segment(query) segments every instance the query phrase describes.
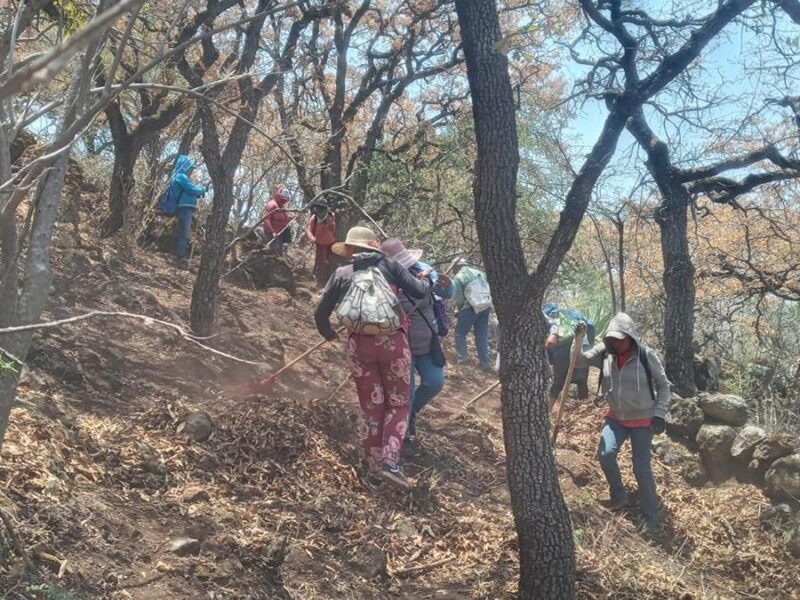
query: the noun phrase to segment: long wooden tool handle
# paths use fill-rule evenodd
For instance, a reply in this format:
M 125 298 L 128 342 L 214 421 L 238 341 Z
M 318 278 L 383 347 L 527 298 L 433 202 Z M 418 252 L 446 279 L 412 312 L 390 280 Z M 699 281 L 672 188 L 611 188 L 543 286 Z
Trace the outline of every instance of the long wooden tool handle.
M 256 382 L 239 386 L 236 390 L 243 394 L 254 394 L 269 387 L 274 383 L 278 376 L 289 369 L 296 364 L 301 361 L 327 343 L 329 341 L 324 339 L 287 363 L 274 373 L 267 377 Z M 341 327 L 336 331 L 337 335 L 343 333 L 347 328 Z
M 290 368 L 294 365 L 302 360 L 325 344 L 326 344 L 328 340 L 324 339 L 318 343 L 287 363 L 277 371 L 272 374 L 271 378 L 275 378 Z
M 278 376 L 305 358 L 328 342 L 328 340 L 324 339 L 318 343 L 287 363 L 268 378 L 273 380 Z M 347 329 L 344 327 L 340 327 L 336 332 L 337 336 L 342 333 Z
M 575 334 L 569 367 L 560 398 L 556 419 L 554 425 L 552 439 L 553 446 L 555 446 L 556 441 L 562 418 L 565 401 L 568 395 L 575 364 L 578 355 L 582 347 L 583 331 Z
M 501 382 L 498 380 L 486 389 L 477 395 L 467 402 L 464 406 L 466 408 L 473 404 L 475 402 L 488 394 L 493 390 L 500 385 Z

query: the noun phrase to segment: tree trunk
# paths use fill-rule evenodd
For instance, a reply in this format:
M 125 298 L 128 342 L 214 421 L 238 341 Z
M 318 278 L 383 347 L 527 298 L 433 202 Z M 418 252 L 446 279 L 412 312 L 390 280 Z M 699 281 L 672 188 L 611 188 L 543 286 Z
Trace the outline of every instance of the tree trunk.
M 663 279 L 665 294 L 664 340 L 665 350 L 665 364 L 666 374 L 677 392 L 683 396 L 692 396 L 695 392 L 693 365 L 693 328 L 695 297 L 694 268 L 689 251 L 688 234 L 688 210 L 686 201 L 672 200 L 657 212 L 657 219 L 661 232 L 661 244 L 664 268 Z
M 109 193 L 109 215 L 102 227 L 104 236 L 111 235 L 123 227 L 129 199 L 135 184 L 134 171 L 135 163 L 138 157 L 139 151 L 138 147 L 134 147 L 130 136 L 125 136 L 125 143 L 114 144 L 114 162 Z
M 114 157 L 114 161 L 109 196 L 109 215 L 103 223 L 101 229 L 104 236 L 111 236 L 123 226 L 128 198 L 134 184 L 133 169 L 138 153 L 133 146 L 133 140 L 122 112 L 119 100 L 117 100 L 110 103 L 104 110 L 111 134 Z
M 65 153 L 58 157 L 38 186 L 36 196 L 36 212 L 30 237 L 30 245 L 18 314 L 21 323 L 30 323 L 37 322 L 47 304 L 52 280 L 49 258 L 52 234 L 58 212 L 58 208 L 69 158 L 69 153 Z M 0 373 L 0 449 L 2 446 L 18 384 L 18 373 L 14 372 Z M 0 337 L 0 345 L 23 361 L 30 348 L 34 331 L 26 331 L 19 333 Z
M 0 310 L 0 327 L 12 323 L 17 313 L 9 308 L 15 307 L 17 290 L 16 282 L 17 272 L 18 235 L 16 217 L 16 210 L 5 218 L 0 213 Z M 1 124 L 8 120 L 1 102 L 0 104 L 0 181 L 8 181 L 12 176 L 11 144 L 15 141 L 10 139 L 5 126 Z M 10 192 L 0 193 L 0 206 L 4 206 L 11 196 Z
M 28 240 L 26 260 L 23 272 L 22 289 L 18 292 L 16 268 L 7 276 L 14 279 L 5 282 L 13 287 L 14 294 L 4 299 L 4 305 L 0 307 L 0 312 L 6 315 L 12 315 L 13 324 L 33 323 L 39 320 L 48 301 L 52 275 L 49 258 L 53 230 L 57 215 L 70 154 L 64 151 L 53 162 L 40 181 L 34 198 L 35 214 Z M 88 79 L 94 57 L 100 42 L 94 41 L 77 64 L 59 127 L 59 135 L 71 127 L 85 103 L 88 92 Z M 0 449 L 3 442 L 18 384 L 18 374 L 4 369 L 0 374 Z M 33 331 L 0 336 L 0 346 L 23 361 L 30 348 Z M 57 138 L 55 145 L 61 143 Z M 20 260 L 18 255 L 14 261 Z
M 613 266 L 603 237 L 602 232 L 597 221 L 594 217 L 590 217 L 595 228 L 599 246 L 603 255 L 607 278 L 609 282 L 609 286 L 612 308 L 612 314 L 616 314 L 618 311 L 618 304 L 616 290 L 616 286 L 614 278 Z
M 514 103 L 506 57 L 496 49 L 501 35 L 495 0 L 456 0 L 472 98 L 477 144 L 476 176 L 474 186 L 477 229 L 501 329 L 503 425 L 509 486 L 518 541 L 520 564 L 519 596 L 523 599 L 569 599 L 574 597 L 574 546 L 569 514 L 560 490 L 553 450 L 550 440 L 547 395 L 549 372 L 542 343 L 546 330 L 541 308 L 545 284 L 531 286 L 515 221 L 518 153 Z
M 637 108 L 628 123 L 629 130 L 648 154 L 647 166 L 657 185 L 663 202 L 655 211 L 655 219 L 660 228 L 663 265 L 663 282 L 665 294 L 664 337 L 666 374 L 677 392 L 685 398 L 695 393 L 693 366 L 693 325 L 695 298 L 694 269 L 691 259 L 688 240 L 688 207 L 692 201 L 671 163 L 668 148 L 664 142 L 658 139 L 647 123 L 642 110 Z
M 549 368 L 542 342 L 547 331 L 541 311 L 543 296 L 530 297 L 523 305 L 499 313 L 503 335 L 501 339 L 503 428 L 507 463 L 507 474 L 518 541 L 520 564 L 519 597 L 523 599 L 569 599 L 574 597 L 574 544 L 569 512 L 561 493 L 554 454 L 550 439 L 549 405 L 547 401 L 549 386 Z
M 159 192 L 162 169 L 160 158 L 162 154 L 164 145 L 157 135 L 144 146 L 148 177 L 144 184 L 142 192 L 143 204 L 146 208 L 154 204 L 156 194 Z
M 212 179 L 214 191 L 211 211 L 208 218 L 199 272 L 193 289 L 190 316 L 192 330 L 198 335 L 208 336 L 213 333 L 217 293 L 224 265 L 225 234 L 233 202 L 233 172 L 239 163 L 227 165 L 220 147 L 220 142 L 212 111 L 206 102 L 198 107 L 203 121 L 202 148 L 207 167 Z
M 626 312 L 626 296 L 625 273 L 624 235 L 625 223 L 621 217 L 615 220 L 615 225 L 617 229 L 618 237 L 617 244 L 618 258 L 618 270 L 620 297 L 620 309 L 622 312 Z
M 182 135 L 178 150 L 178 154 L 182 154 L 186 155 L 189 154 L 196 138 L 199 135 L 201 128 L 200 120 L 196 113 L 191 119 L 183 135 Z

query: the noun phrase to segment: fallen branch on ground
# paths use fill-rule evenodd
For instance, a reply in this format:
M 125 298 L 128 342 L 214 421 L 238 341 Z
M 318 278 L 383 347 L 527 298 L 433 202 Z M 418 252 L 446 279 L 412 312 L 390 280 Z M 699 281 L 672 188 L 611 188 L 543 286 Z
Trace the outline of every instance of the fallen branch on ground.
M 24 362 L 13 354 L 1 347 L 0 348 L 0 359 L 4 356 L 8 358 L 15 363 L 21 366 L 26 366 Z
M 407 567 L 393 572 L 394 577 L 400 577 L 429 570 L 449 563 L 455 560 L 455 555 L 447 558 L 434 561 L 426 564 Z
M 60 320 L 30 324 L 4 328 L 0 329 L 0 335 L 42 329 L 55 328 L 73 324 L 93 318 L 100 317 L 113 317 L 135 319 L 143 321 L 147 324 L 156 324 L 173 329 L 184 339 L 215 355 L 240 363 L 256 366 L 266 366 L 267 363 L 243 359 L 208 346 L 200 342 L 199 338 L 176 324 L 161 320 L 145 315 L 120 311 L 108 311 L 96 310 L 85 314 Z

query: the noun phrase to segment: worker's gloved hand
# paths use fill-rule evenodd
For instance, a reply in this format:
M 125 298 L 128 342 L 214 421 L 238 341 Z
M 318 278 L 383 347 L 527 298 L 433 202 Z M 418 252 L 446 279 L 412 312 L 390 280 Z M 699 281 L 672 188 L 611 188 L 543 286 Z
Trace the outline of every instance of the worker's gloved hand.
M 333 332 L 333 333 L 326 336 L 325 337 L 326 340 L 330 342 L 331 341 L 338 339 L 338 336 L 336 332 Z
M 660 417 L 653 417 L 651 425 L 651 429 L 653 433 L 657 435 L 663 433 L 665 430 L 665 420 Z
M 579 322 L 575 329 L 575 334 L 578 335 L 585 335 L 586 331 L 586 323 L 583 321 L 579 321 Z

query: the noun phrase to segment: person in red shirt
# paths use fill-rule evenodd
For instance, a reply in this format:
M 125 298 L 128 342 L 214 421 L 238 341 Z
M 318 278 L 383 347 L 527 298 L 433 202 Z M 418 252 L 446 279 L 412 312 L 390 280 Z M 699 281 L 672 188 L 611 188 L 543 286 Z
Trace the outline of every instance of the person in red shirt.
M 291 233 L 288 228 L 290 221 L 289 213 L 285 207 L 287 203 L 291 200 L 291 194 L 285 187 L 279 186 L 266 206 L 264 211 L 264 215 L 259 227 L 261 231 L 259 232 L 264 242 L 271 250 L 277 254 L 282 254 L 284 249 L 284 245 L 291 240 Z
M 651 466 L 652 435 L 664 433 L 666 413 L 671 396 L 670 383 L 660 360 L 654 351 L 643 344 L 639 337 L 632 319 L 626 313 L 618 313 L 611 320 L 602 343 L 587 351 L 579 353 L 575 366 L 594 366 L 601 369 L 602 389 L 608 407 L 601 432 L 597 456 L 610 488 L 610 504 L 612 508 L 622 508 L 627 504 L 628 496 L 624 486 L 617 461 L 618 452 L 628 438 L 631 442 L 633 468 L 639 490 L 639 503 L 644 529 L 649 532 L 657 531 L 659 502 Z M 581 323 L 578 328 L 585 331 L 586 323 Z
M 335 241 L 335 230 L 336 224 L 335 215 L 326 204 L 316 203 L 309 207 L 311 213 L 306 230 L 306 236 L 316 247 L 314 270 L 318 287 L 324 287 L 334 269 L 332 246 Z

